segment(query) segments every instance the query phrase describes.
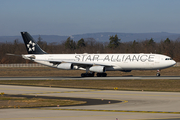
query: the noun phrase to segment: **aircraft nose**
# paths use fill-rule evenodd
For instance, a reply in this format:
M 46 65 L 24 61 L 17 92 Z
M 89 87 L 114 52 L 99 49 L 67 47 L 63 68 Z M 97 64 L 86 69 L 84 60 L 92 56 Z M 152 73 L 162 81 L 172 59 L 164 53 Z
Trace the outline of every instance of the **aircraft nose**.
M 175 65 L 176 63 L 176 61 L 172 60 L 172 64 Z

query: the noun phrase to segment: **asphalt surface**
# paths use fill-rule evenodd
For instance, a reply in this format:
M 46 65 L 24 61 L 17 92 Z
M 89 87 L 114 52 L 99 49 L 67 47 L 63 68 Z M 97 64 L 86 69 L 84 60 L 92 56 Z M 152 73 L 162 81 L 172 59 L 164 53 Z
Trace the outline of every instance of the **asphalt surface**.
M 180 92 L 157 92 L 135 91 L 130 91 L 108 90 L 82 89 L 61 88 L 41 87 L 24 86 L 6 85 L 0 85 L 0 92 L 4 92 L 6 95 L 23 96 L 27 96 L 31 97 L 35 96 L 39 97 L 56 98 L 66 98 L 80 100 L 89 100 L 90 105 L 68 106 L 52 107 L 32 108 L 0 109 L 0 120 L 14 120 L 12 119 L 20 120 L 24 119 L 29 120 L 43 120 L 41 119 L 50 120 L 108 120 L 135 120 L 144 119 L 142 120 L 148 119 L 152 120 L 156 119 L 169 120 L 176 120 L 180 119 Z M 104 101 L 101 105 L 100 103 Z
M 132 80 L 148 79 L 169 79 L 180 80 L 180 76 L 162 76 L 158 77 L 154 76 L 123 76 L 121 77 L 0 77 L 0 80 L 130 80 L 134 79 Z

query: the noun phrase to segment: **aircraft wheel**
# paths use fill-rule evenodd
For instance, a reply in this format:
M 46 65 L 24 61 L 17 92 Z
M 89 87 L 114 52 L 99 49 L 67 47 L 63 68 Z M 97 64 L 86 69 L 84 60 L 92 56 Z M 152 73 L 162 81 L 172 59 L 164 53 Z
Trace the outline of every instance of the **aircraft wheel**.
M 102 73 L 102 77 L 106 77 L 107 75 L 107 73 Z
M 107 73 L 97 73 L 97 77 L 106 77 L 107 75 Z
M 83 73 L 82 72 L 81 77 L 94 77 L 94 72 L 92 73 Z
M 157 73 L 156 76 L 159 77 L 160 75 L 160 71 L 161 70 L 157 69 Z
M 94 77 L 94 72 L 88 74 L 90 74 L 90 77 Z
M 156 76 L 159 77 L 160 75 L 160 73 L 157 73 Z
M 101 74 L 99 73 L 97 73 L 97 77 L 101 77 Z
M 82 72 L 81 77 L 86 77 L 85 73 L 83 73 Z

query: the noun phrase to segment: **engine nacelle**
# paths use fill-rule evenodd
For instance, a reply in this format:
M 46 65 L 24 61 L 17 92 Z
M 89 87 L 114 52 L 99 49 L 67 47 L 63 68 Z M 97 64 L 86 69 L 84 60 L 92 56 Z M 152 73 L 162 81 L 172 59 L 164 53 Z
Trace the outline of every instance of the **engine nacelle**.
M 93 66 L 88 69 L 93 72 L 104 73 L 106 71 L 104 66 Z
M 59 69 L 70 70 L 74 68 L 72 67 L 74 67 L 72 63 L 62 63 L 58 65 L 57 68 Z

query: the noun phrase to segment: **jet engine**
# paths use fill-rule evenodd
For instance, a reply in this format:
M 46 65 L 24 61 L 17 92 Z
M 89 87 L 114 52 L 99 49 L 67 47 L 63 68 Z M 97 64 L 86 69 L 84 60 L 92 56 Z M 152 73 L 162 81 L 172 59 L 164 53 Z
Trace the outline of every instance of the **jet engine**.
M 89 71 L 101 73 L 104 73 L 106 71 L 104 66 L 93 66 L 89 68 Z
M 74 67 L 72 63 L 62 63 L 56 66 L 58 67 L 56 68 L 60 69 L 69 70 L 73 69 L 73 67 Z

